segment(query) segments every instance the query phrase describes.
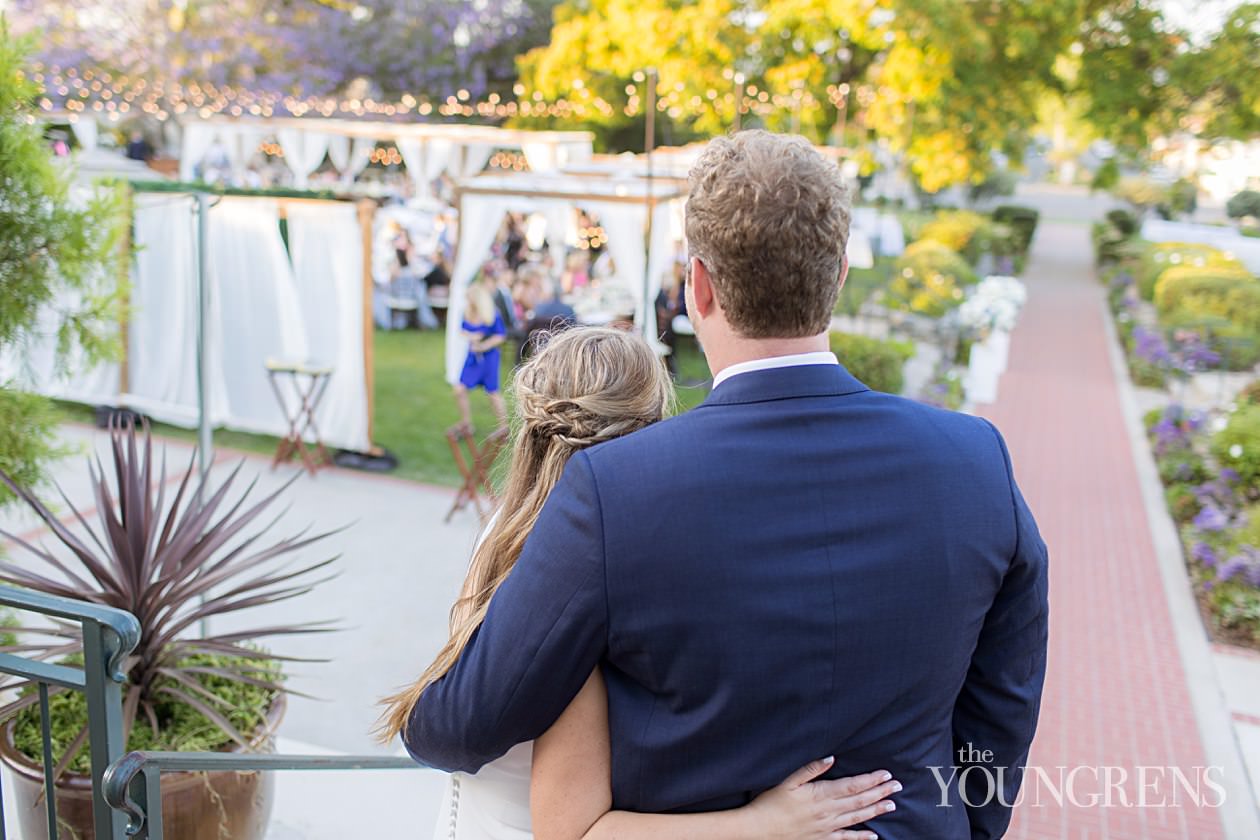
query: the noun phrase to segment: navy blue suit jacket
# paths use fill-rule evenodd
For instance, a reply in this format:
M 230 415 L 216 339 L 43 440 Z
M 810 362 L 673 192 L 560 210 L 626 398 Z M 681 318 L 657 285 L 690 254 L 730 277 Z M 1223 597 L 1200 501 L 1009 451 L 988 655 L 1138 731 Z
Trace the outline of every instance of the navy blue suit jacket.
M 1004 779 L 1006 803 L 1013 802 L 1036 723 L 1044 675 L 1047 637 L 1047 553 L 1016 486 L 1005 444 L 989 422 L 869 390 L 840 366 L 815 365 L 737 374 L 688 413 L 574 456 L 548 502 L 513 572 L 494 598 L 486 621 L 452 670 L 426 691 L 412 712 L 405 744 L 416 759 L 444 769 L 474 771 L 520 742 L 538 737 L 555 721 L 596 666 L 602 667 L 608 687 L 615 808 L 651 812 L 718 810 L 742 805 L 810 760 L 835 754 L 833 777 L 885 768 L 904 784 L 897 810 L 869 826 L 889 840 L 1001 837 L 1011 813 L 1000 801 L 986 802 L 987 777 Z M 958 781 L 959 749 L 971 747 L 962 757 L 982 766 Z

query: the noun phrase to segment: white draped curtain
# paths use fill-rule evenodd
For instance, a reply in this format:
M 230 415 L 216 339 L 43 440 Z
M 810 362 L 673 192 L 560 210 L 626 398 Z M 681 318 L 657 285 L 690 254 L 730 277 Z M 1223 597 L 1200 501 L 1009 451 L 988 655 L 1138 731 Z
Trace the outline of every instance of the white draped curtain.
M 95 150 L 98 144 L 98 125 L 94 117 L 87 115 L 79 115 L 77 119 L 71 123 L 73 133 L 81 148 L 85 151 Z
M 312 132 L 289 128 L 278 130 L 277 138 L 284 154 L 284 161 L 293 174 L 296 186 L 301 188 L 306 186 L 310 176 L 321 164 L 329 147 L 329 135 L 321 132 Z
M 196 176 L 196 169 L 212 146 L 218 131 L 217 126 L 201 123 L 191 123 L 183 126 L 183 135 L 181 145 L 180 170 L 180 180 L 187 182 L 194 180 Z
M 161 421 L 185 425 L 195 424 L 198 417 L 198 382 L 196 350 L 199 299 L 197 281 L 196 213 L 194 200 L 190 196 L 140 195 L 136 200 L 134 225 L 136 246 L 132 290 L 132 313 L 129 319 L 129 392 L 122 397 L 125 405 Z M 227 395 L 220 368 L 213 365 L 210 383 L 211 405 L 224 405 Z
M 424 156 L 424 144 L 422 140 L 417 138 L 399 138 L 395 144 L 399 151 L 408 174 L 412 180 L 417 196 L 425 196 L 429 195 L 428 181 L 425 177 Z
M 659 335 L 659 327 L 656 323 L 655 301 L 661 289 L 665 276 L 673 272 L 676 253 L 673 220 L 675 212 L 674 202 L 662 202 L 655 205 L 648 255 L 648 285 L 646 301 L 649 305 L 645 315 L 647 327 L 644 334 L 655 340 Z
M 850 229 L 846 252 L 849 267 L 854 268 L 868 269 L 874 267 L 874 255 L 870 239 L 865 230 L 854 227 Z
M 214 419 L 244 430 L 268 434 L 282 434 L 288 430 L 264 368 L 268 360 L 303 361 L 308 357 L 301 310 L 291 265 L 280 234 L 278 208 L 275 202 L 249 198 L 223 198 L 211 211 L 208 239 L 209 272 L 211 287 L 211 335 L 215 358 L 221 363 L 227 394 L 226 413 Z
M 462 145 L 461 152 L 456 159 L 453 167 L 449 167 L 458 178 L 467 178 L 478 174 L 485 168 L 495 148 L 491 144 L 469 143 Z
M 287 212 L 290 249 L 310 359 L 334 368 L 315 419 L 326 443 L 355 451 L 366 451 L 371 448 L 366 407 L 368 400 L 365 370 L 362 263 L 362 242 L 356 209 L 351 203 L 290 205 Z
M 451 140 L 442 138 L 428 138 L 425 142 L 425 155 L 423 165 L 423 172 L 426 184 L 430 184 L 450 166 L 451 159 L 454 146 Z
M 375 138 L 359 137 L 351 138 L 339 135 L 329 136 L 328 156 L 333 165 L 341 175 L 341 180 L 345 183 L 351 183 L 369 164 L 376 142 Z
M 536 142 L 526 142 L 522 144 L 522 151 L 532 172 L 554 172 L 559 166 L 556 144 L 548 142 L 540 141 Z
M 608 237 L 606 248 L 614 261 L 617 280 L 627 289 L 636 290 L 635 322 L 642 325 L 647 314 L 644 310 L 643 287 L 647 258 L 645 247 L 647 208 L 644 204 L 625 202 L 586 202 L 583 207 L 597 216 Z
M 576 222 L 574 209 L 569 203 L 551 202 L 541 209 L 546 220 L 546 235 L 549 253 L 557 270 L 563 267 L 568 245 L 570 234 L 575 232 Z

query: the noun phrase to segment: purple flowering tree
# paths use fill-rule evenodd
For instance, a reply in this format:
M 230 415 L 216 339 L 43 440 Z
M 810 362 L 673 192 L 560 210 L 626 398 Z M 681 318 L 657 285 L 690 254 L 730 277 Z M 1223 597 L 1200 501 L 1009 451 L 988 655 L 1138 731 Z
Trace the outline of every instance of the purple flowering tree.
M 186 0 L 13 0 L 9 14 L 15 30 L 42 32 L 40 57 L 46 64 L 148 79 L 240 86 L 301 96 L 338 93 L 357 80 L 367 81 L 367 95 L 394 96 L 405 93 L 438 99 L 466 90 L 473 98 L 512 85 L 514 55 L 546 40 L 553 0 L 217 0 L 212 3 L 191 3 Z

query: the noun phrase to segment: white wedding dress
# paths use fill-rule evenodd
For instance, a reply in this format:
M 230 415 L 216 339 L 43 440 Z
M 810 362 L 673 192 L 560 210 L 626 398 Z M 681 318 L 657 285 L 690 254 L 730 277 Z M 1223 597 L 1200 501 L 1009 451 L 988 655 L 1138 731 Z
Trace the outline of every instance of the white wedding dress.
M 455 773 L 448 777 L 432 840 L 532 840 L 530 812 L 530 776 L 532 760 L 532 741 L 515 746 L 500 758 L 486 765 L 477 774 Z
M 515 746 L 502 756 L 484 766 L 476 774 L 454 773 L 448 776 L 432 840 L 533 840 L 530 813 L 530 782 L 533 742 L 526 742 Z M 500 514 L 496 511 L 487 522 L 474 548 L 478 548 Z

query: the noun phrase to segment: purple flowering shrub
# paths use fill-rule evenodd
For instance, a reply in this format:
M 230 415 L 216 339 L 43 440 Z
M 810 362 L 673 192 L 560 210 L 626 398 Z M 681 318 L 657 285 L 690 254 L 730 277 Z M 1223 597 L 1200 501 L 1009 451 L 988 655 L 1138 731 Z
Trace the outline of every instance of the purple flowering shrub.
M 1260 408 L 1244 397 L 1223 428 L 1209 434 L 1203 415 L 1174 404 L 1147 414 L 1145 424 L 1165 490 L 1169 512 L 1180 526 L 1185 552 L 1195 582 L 1203 593 L 1216 628 L 1227 631 L 1229 639 L 1260 642 L 1260 506 L 1246 453 L 1260 449 Z M 1258 427 L 1252 430 L 1252 411 Z

